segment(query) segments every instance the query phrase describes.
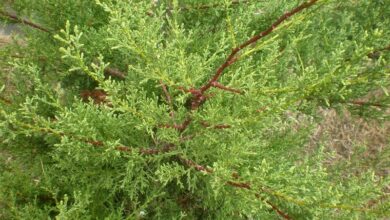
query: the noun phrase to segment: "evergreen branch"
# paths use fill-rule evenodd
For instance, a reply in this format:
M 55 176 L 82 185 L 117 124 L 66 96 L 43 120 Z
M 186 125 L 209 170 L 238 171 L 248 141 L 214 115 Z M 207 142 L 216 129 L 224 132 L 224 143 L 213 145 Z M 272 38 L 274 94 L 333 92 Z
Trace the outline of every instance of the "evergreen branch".
M 25 25 L 29 26 L 33 28 L 47 33 L 51 33 L 51 31 L 46 28 L 42 26 L 25 19 L 20 18 L 15 15 L 13 15 L 3 11 L 0 11 L 0 15 L 7 18 L 7 19 L 12 20 Z
M 116 68 L 106 67 L 104 70 L 104 74 L 107 76 L 111 76 L 124 80 L 126 78 L 126 74 L 118 69 Z M 42 61 L 46 61 L 47 59 L 48 58 L 44 56 L 40 56 L 39 55 L 38 60 Z M 13 58 L 18 58 L 23 59 L 27 57 L 20 55 L 19 55 L 12 55 Z
M 192 93 L 192 97 L 190 99 L 191 106 L 191 110 L 195 110 L 205 102 L 207 98 L 205 95 L 205 92 L 212 87 L 216 86 L 222 89 L 237 93 L 239 91 L 228 88 L 218 83 L 219 78 L 221 77 L 225 69 L 227 68 L 237 61 L 239 57 L 238 53 L 245 48 L 253 44 L 272 33 L 276 28 L 290 17 L 314 5 L 318 0 L 311 0 L 302 4 L 288 12 L 287 12 L 280 17 L 267 29 L 254 36 L 248 40 L 232 50 L 231 54 L 227 58 L 224 63 L 221 64 L 217 69 L 215 73 L 207 83 L 198 89 L 193 89 L 187 90 L 181 87 L 179 88 L 184 91 Z
M 196 170 L 208 174 L 213 174 L 214 170 L 210 168 L 205 167 L 196 163 L 195 161 L 181 157 L 178 158 L 185 164 L 190 167 L 192 167 Z M 292 219 L 288 214 L 284 212 L 275 205 L 267 200 L 266 200 L 259 195 L 261 194 L 255 193 L 256 198 L 258 198 L 266 203 L 271 206 L 272 209 L 279 215 L 285 219 L 290 220 Z M 250 183 L 240 182 L 227 181 L 226 184 L 227 185 L 237 188 L 245 189 L 248 190 L 252 190 L 251 184 Z M 235 173 L 233 173 L 233 177 L 234 176 L 238 175 Z
M 79 137 L 73 134 L 66 133 L 61 131 L 56 131 L 55 129 L 49 128 L 39 127 L 21 122 L 19 121 L 15 121 L 14 123 L 23 128 L 29 129 L 33 131 L 40 132 L 46 134 L 50 134 L 54 135 L 58 137 L 69 137 L 75 140 L 83 142 L 91 145 L 95 147 L 103 147 L 104 145 L 105 144 L 101 141 L 95 140 L 90 140 L 84 137 Z M 169 144 L 165 144 L 162 148 L 158 149 L 154 148 L 143 148 L 137 149 L 133 148 L 123 145 L 115 147 L 115 151 L 116 150 L 129 153 L 137 152 L 142 155 L 153 155 L 170 152 L 171 151 L 175 148 L 175 145 L 171 143 L 167 143 Z M 4 111 L 0 111 L 1 114 L 6 116 L 7 115 Z
M 187 105 L 191 108 L 188 109 L 194 110 L 198 109 L 209 97 L 204 93 L 212 87 L 215 87 L 232 92 L 239 93 L 243 93 L 240 91 L 235 89 L 229 88 L 217 82 L 218 81 L 225 69 L 230 66 L 238 60 L 238 53 L 246 47 L 255 43 L 264 37 L 272 33 L 276 28 L 290 17 L 314 5 L 318 0 L 311 0 L 302 4 L 288 12 L 287 12 L 280 17 L 267 29 L 254 36 L 248 40 L 232 50 L 231 54 L 227 58 L 224 63 L 219 66 L 214 75 L 206 84 L 202 86 L 198 89 L 193 88 L 189 89 L 185 89 L 184 87 L 178 87 L 178 89 L 192 94 L 192 97 L 187 101 Z M 179 129 L 181 133 L 186 129 L 192 120 L 189 116 Z
M 305 206 L 309 205 L 307 202 L 299 200 L 293 198 L 272 190 L 263 187 L 263 188 L 259 189 L 265 193 L 266 193 L 286 201 L 290 202 L 299 206 Z M 182 162 L 188 166 L 193 168 L 198 171 L 204 172 L 208 174 L 213 174 L 214 170 L 211 168 L 206 168 L 206 167 L 196 163 L 195 161 L 181 157 L 179 157 Z M 317 206 L 324 208 L 340 209 L 366 212 L 369 210 L 365 208 L 354 207 L 346 205 L 336 205 L 324 204 L 320 204 Z M 253 190 L 252 186 L 253 185 L 247 182 L 232 181 L 228 180 L 225 184 L 233 187 L 238 188 L 249 190 Z M 259 193 L 255 193 L 255 196 L 265 202 L 272 207 L 272 209 L 285 219 L 293 219 L 289 215 L 282 211 L 276 206 L 270 202 L 262 198 Z M 235 172 L 233 172 L 232 175 L 234 179 L 240 179 L 239 175 Z
M 175 145 L 173 144 L 165 144 L 161 149 L 151 148 L 141 148 L 139 149 L 133 148 L 123 145 L 115 147 L 115 151 L 116 150 L 123 152 L 130 153 L 137 152 L 142 155 L 155 155 L 172 151 L 175 147 Z M 96 147 L 100 147 L 104 146 L 104 143 L 100 141 L 94 141 L 78 138 L 80 139 L 75 139 L 90 144 Z M 65 136 L 65 134 L 60 135 L 63 136 Z
M 176 148 L 174 144 L 170 143 L 165 145 L 160 149 L 146 148 L 136 149 L 132 148 L 122 145 L 114 148 L 117 150 L 123 152 L 132 153 L 138 151 L 139 154 L 144 155 L 155 155 L 169 152 Z M 104 146 L 104 143 L 100 141 L 91 141 L 84 138 L 76 137 L 74 135 L 70 135 L 63 132 L 58 132 L 50 128 L 41 128 L 35 127 L 31 125 L 25 124 L 20 122 L 19 125 L 30 128 L 30 129 L 59 136 L 67 136 L 75 139 L 92 145 L 98 147 Z M 192 160 L 179 157 L 182 162 L 188 166 L 193 168 L 198 171 L 204 172 L 208 174 L 213 174 L 214 170 L 201 165 Z M 271 189 L 263 189 L 261 190 L 272 195 L 301 206 L 304 205 L 308 205 L 306 202 L 293 199 L 293 198 L 286 196 L 277 192 L 273 192 Z M 289 215 L 279 209 L 277 206 L 261 197 L 259 193 L 255 193 L 255 196 L 271 206 L 272 209 L 278 214 L 285 219 L 293 219 Z M 367 211 L 366 209 L 347 206 L 341 205 L 335 205 L 321 204 L 318 206 L 325 208 L 330 208 L 350 210 L 361 211 Z M 237 188 L 252 190 L 252 187 L 250 183 L 245 182 L 227 181 L 226 184 L 227 185 Z M 240 178 L 236 172 L 232 172 L 232 176 L 236 179 Z
M 269 28 L 254 36 L 248 40 L 232 50 L 231 54 L 229 55 L 223 64 L 219 67 L 214 75 L 205 85 L 200 88 L 200 91 L 203 93 L 213 86 L 213 83 L 217 82 L 218 80 L 222 75 L 223 71 L 237 61 L 238 57 L 237 54 L 243 49 L 250 45 L 255 43 L 259 40 L 265 37 L 270 34 L 281 24 L 290 17 L 314 5 L 318 0 L 311 0 L 303 3 L 294 9 L 288 12 L 287 12 L 277 19 Z
M 26 19 L 24 19 L 20 18 L 15 15 L 12 15 L 3 11 L 0 11 L 0 15 L 5 17 L 9 19 L 17 22 L 31 27 L 44 32 L 51 33 L 51 31 L 45 27 L 44 27 Z M 107 75 L 119 78 L 120 79 L 125 79 L 126 75 L 126 74 L 118 69 L 114 68 L 107 67 L 104 69 L 104 73 Z M 25 57 L 19 56 L 16 58 L 23 58 Z M 47 58 L 42 58 L 45 59 Z

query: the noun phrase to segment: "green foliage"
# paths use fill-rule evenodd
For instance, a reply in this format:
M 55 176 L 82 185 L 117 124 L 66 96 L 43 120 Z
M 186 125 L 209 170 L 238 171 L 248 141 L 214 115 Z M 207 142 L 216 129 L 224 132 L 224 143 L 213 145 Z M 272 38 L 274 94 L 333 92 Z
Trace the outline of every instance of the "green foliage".
M 297 7 L 305 1 L 238 1 L 218 0 L 208 1 L 188 0 L 140 1 L 16 0 L 11 4 L 20 17 L 26 16 L 49 31 L 44 31 L 24 25 L 20 43 L 11 44 L 0 53 L 6 55 L 1 62 L 0 125 L 1 154 L 0 169 L 0 217 L 8 219 L 183 219 L 328 219 L 375 219 L 389 216 L 389 201 L 383 190 L 390 182 L 389 176 L 379 176 L 372 170 L 365 170 L 358 175 L 348 172 L 349 161 L 338 161 L 336 168 L 326 165 L 329 154 L 319 142 L 313 152 L 307 154 L 306 147 L 318 117 L 318 108 L 347 108 L 357 114 L 379 120 L 387 120 L 385 111 L 389 105 L 389 68 L 390 14 L 388 1 L 345 1 L 321 0 L 285 20 L 262 39 L 238 51 L 236 60 L 229 64 L 217 81 L 210 81 L 235 47 L 268 28 L 284 13 Z M 291 115 L 298 113 L 310 119 L 299 125 Z M 209 82 L 214 83 L 211 87 L 200 91 Z M 16 20 L 0 14 L 1 19 Z

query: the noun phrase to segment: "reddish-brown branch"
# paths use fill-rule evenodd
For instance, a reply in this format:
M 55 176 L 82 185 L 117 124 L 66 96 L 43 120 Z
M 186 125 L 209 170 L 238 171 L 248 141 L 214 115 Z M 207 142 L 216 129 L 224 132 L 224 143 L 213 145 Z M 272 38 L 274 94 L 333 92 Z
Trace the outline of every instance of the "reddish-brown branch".
M 232 88 L 227 87 L 217 82 L 213 82 L 212 85 L 213 87 L 218 88 L 222 90 L 223 90 L 239 94 L 240 94 L 244 93 L 240 90 Z
M 192 118 L 188 117 L 187 117 L 185 121 L 182 123 L 180 128 L 179 129 L 180 132 L 182 132 L 189 126 L 192 121 Z
M 249 183 L 239 182 L 227 181 L 227 183 L 226 184 L 234 187 L 246 189 L 250 190 L 251 188 L 250 184 Z
M 158 127 L 165 128 L 172 128 L 176 129 L 181 132 L 183 132 L 189 125 L 192 121 L 193 120 L 189 117 L 181 124 L 176 124 L 176 123 L 172 125 L 167 124 L 161 125 Z
M 158 149 L 144 148 L 139 150 L 139 153 L 143 155 L 154 155 L 158 154 L 165 153 L 172 151 L 175 147 L 175 145 L 173 144 L 167 144 L 162 147 L 163 148 Z
M 160 80 L 160 84 L 165 95 L 167 102 L 169 105 L 171 109 L 170 113 L 168 114 L 170 115 L 173 120 L 174 118 L 174 112 L 172 99 L 170 94 L 168 90 L 166 85 L 164 84 L 162 80 Z
M 99 141 L 86 141 L 87 143 L 97 147 L 103 146 L 103 142 Z
M 287 214 L 281 210 L 276 206 L 272 203 L 266 200 L 265 202 L 269 205 L 270 205 L 272 209 L 276 212 L 282 217 L 287 220 L 292 220 L 292 218 Z
M 231 126 L 229 125 L 221 124 L 215 125 L 213 126 L 209 124 L 209 123 L 205 121 L 201 121 L 200 124 L 204 127 L 209 128 L 207 127 L 211 127 L 215 129 L 224 129 L 231 128 Z
M 99 89 L 96 89 L 92 90 L 83 90 L 80 94 L 81 97 L 84 102 L 90 101 L 89 100 L 90 97 L 93 100 L 94 104 L 100 104 L 107 103 L 108 105 L 106 98 L 108 94 L 103 90 Z
M 192 160 L 181 157 L 179 157 L 180 161 L 181 161 L 185 164 L 190 167 L 193 167 L 195 170 L 205 172 L 210 174 L 214 172 L 211 168 L 207 168 L 201 165 L 200 165 L 193 161 Z
M 170 95 L 165 84 L 161 81 L 163 80 L 160 80 L 160 84 L 164 93 L 166 98 L 169 105 L 172 105 L 172 100 Z
M 24 24 L 38 30 L 49 33 L 52 32 L 47 29 L 37 24 L 25 19 L 20 18 L 14 15 L 7 13 L 3 11 L 0 11 L 0 15 L 1 15 L 9 19 L 17 22 L 20 23 Z
M 356 101 L 352 101 L 348 102 L 348 103 L 361 106 L 373 106 L 382 108 L 386 107 L 386 105 L 379 103 L 375 103 L 363 101 L 355 100 Z
M 120 79 L 124 79 L 126 78 L 126 74 L 118 69 L 114 68 L 106 67 L 104 70 L 105 75 L 110 76 L 112 76 Z

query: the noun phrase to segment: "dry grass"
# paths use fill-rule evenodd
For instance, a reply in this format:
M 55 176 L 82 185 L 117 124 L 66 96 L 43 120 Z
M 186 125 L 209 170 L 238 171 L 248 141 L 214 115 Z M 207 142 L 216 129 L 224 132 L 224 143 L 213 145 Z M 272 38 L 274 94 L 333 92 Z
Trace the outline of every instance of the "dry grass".
M 7 36 L 0 34 L 0 47 L 2 47 L 12 42 L 12 39 L 8 36 Z
M 390 174 L 390 159 L 384 152 L 389 152 L 390 144 L 390 122 L 367 121 L 367 120 L 352 115 L 346 110 L 341 113 L 336 112 L 335 110 L 321 109 L 318 113 L 322 115 L 323 120 L 316 128 L 311 137 L 309 148 L 312 148 L 320 144 L 324 145 L 326 150 L 333 153 L 333 157 L 329 158 L 327 162 L 330 165 L 334 164 L 341 160 L 347 160 L 354 164 L 352 172 L 358 173 L 369 170 L 374 170 L 379 176 L 386 176 Z

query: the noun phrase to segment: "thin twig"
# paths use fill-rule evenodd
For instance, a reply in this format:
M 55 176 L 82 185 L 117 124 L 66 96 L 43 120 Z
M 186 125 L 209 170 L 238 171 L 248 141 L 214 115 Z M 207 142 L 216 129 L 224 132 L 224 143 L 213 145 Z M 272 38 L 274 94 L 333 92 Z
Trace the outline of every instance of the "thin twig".
M 356 100 L 354 101 L 350 101 L 346 103 L 348 103 L 361 106 L 371 106 L 383 108 L 387 107 L 386 105 L 379 103 L 375 103 L 363 101 Z
M 13 15 L 3 11 L 0 11 L 0 15 L 1 15 L 9 19 L 26 25 L 44 32 L 51 33 L 51 31 L 43 27 L 42 26 L 25 19 L 20 18 L 15 15 Z
M 231 125 L 221 124 L 215 125 L 213 126 L 209 124 L 209 123 L 205 121 L 201 121 L 200 124 L 204 127 L 208 128 L 210 127 L 216 129 L 225 129 L 233 127 Z
M 232 88 L 227 87 L 217 82 L 213 82 L 212 85 L 213 87 L 218 88 L 222 90 L 229 91 L 233 93 L 241 94 L 244 93 L 240 90 Z
M 166 85 L 164 84 L 162 80 L 160 80 L 160 84 L 165 95 L 167 102 L 169 105 L 171 110 L 169 114 L 174 121 L 174 112 L 172 99 L 170 94 L 168 90 Z

